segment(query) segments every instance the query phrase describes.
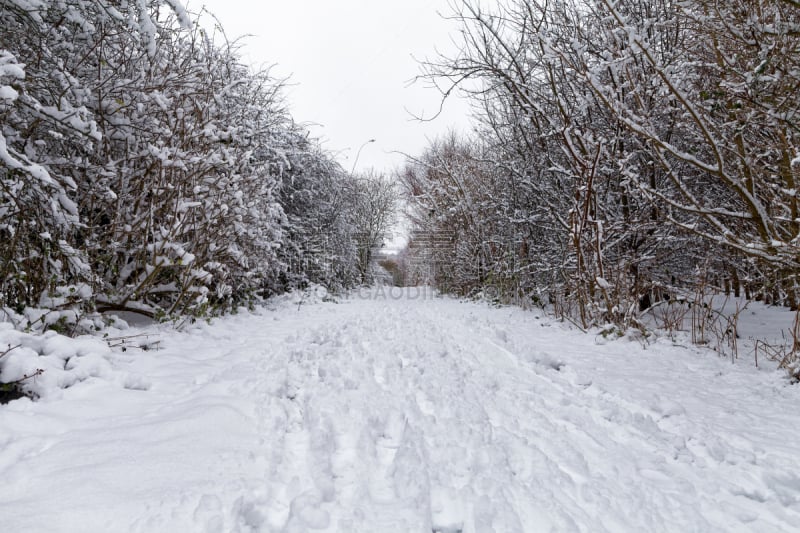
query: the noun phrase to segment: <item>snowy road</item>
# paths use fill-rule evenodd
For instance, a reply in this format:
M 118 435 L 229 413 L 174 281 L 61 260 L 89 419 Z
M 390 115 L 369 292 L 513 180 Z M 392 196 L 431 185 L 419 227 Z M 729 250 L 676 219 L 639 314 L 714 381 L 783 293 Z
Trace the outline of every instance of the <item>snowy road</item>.
M 63 399 L 39 402 L 19 401 L 0 408 L 0 530 L 5 531 L 125 532 L 330 531 L 354 532 L 725 531 L 797 531 L 800 518 L 800 387 L 788 387 L 777 372 L 758 371 L 660 341 L 643 350 L 639 342 L 623 340 L 606 344 L 529 313 L 441 299 L 414 290 L 404 299 L 380 292 L 336 304 L 279 305 L 277 309 L 227 318 L 184 334 L 163 332 L 160 351 L 117 353 L 114 366 L 141 378 L 129 380 L 132 388 L 123 389 L 104 379 L 89 380 L 65 391 Z

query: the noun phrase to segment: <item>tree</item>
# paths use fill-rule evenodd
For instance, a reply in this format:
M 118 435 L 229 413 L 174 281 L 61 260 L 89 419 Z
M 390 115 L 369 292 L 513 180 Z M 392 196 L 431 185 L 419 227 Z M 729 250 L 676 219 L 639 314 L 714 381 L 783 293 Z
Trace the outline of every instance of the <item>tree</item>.
M 729 3 L 626 0 L 564 0 L 553 2 L 509 0 L 488 11 L 480 2 L 461 1 L 453 17 L 460 23 L 463 46 L 458 55 L 427 62 L 427 76 L 449 94 L 458 84 L 475 100 L 483 143 L 479 157 L 494 164 L 493 177 L 502 186 L 494 204 L 506 223 L 491 223 L 492 218 L 471 209 L 467 195 L 450 202 L 479 218 L 474 227 L 500 227 L 510 249 L 509 235 L 523 236 L 542 259 L 534 285 L 548 284 L 548 298 L 570 313 L 574 310 L 583 326 L 611 321 L 623 328 L 636 323 L 637 308 L 654 286 L 687 281 L 708 249 L 718 258 L 711 268 L 732 270 L 734 280 L 763 270 L 783 279 L 797 267 L 794 184 L 797 179 L 796 95 L 797 89 L 797 11 L 791 2 L 770 1 Z M 510 268 L 492 259 L 501 272 Z
M 349 208 L 349 218 L 353 228 L 357 255 L 356 262 L 361 283 L 367 283 L 372 281 L 370 271 L 375 250 L 380 248 L 388 237 L 395 221 L 397 202 L 397 191 L 394 183 L 382 175 L 378 174 L 373 171 L 362 175 L 355 175 L 349 178 L 346 191 Z

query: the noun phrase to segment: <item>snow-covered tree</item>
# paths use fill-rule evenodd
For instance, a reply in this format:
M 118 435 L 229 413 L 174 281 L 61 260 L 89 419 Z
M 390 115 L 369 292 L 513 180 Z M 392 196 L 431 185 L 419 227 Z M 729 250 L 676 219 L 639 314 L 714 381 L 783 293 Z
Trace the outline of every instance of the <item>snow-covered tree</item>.
M 473 182 L 471 189 L 457 183 L 449 190 L 424 179 L 422 197 L 443 190 L 448 217 L 463 212 L 475 219 L 468 226 L 491 229 L 492 236 L 476 234 L 475 242 L 492 253 L 499 236 L 515 261 L 479 254 L 474 243 L 467 254 L 507 274 L 521 267 L 526 281 L 511 283 L 525 292 L 546 288 L 548 298 L 585 325 L 613 322 L 623 327 L 636 323 L 636 314 L 654 288 L 677 284 L 690 285 L 701 262 L 732 283 L 749 283 L 763 291 L 781 286 L 789 293 L 797 270 L 795 184 L 798 177 L 796 110 L 798 84 L 797 3 L 775 0 L 736 2 L 611 0 L 506 1 L 495 5 L 465 0 L 455 6 L 463 43 L 459 54 L 426 63 L 427 74 L 447 94 L 457 85 L 472 95 L 478 113 L 480 142 L 471 157 L 492 170 L 460 170 L 460 182 Z M 491 182 L 490 210 L 477 208 L 473 191 Z M 482 274 L 476 284 L 498 286 Z
M 353 231 L 357 255 L 357 266 L 360 282 L 365 283 L 371 282 L 370 271 L 373 265 L 374 252 L 381 247 L 389 236 L 390 231 L 396 220 L 397 192 L 395 184 L 387 177 L 372 171 L 351 177 L 346 191 L 349 216 Z
M 144 0 L 136 2 L 2 0 L 0 47 L 0 235 L 4 244 L 0 253 L 0 304 L 13 307 L 76 304 L 101 310 L 131 310 L 153 316 L 215 313 L 310 280 L 342 286 L 352 283 L 356 261 L 351 228 L 340 192 L 345 173 L 295 124 L 284 106 L 281 81 L 241 63 L 235 43 L 208 32 L 175 0 Z M 326 242 L 322 254 L 313 238 Z

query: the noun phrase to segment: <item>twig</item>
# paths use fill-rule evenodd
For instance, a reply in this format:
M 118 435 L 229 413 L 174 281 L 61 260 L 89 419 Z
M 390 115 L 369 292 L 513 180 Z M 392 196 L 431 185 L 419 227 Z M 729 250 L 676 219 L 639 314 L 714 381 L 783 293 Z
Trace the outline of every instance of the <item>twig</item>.
M 33 374 L 27 375 L 23 375 L 23 377 L 17 380 L 5 383 L 2 383 L 2 385 L 15 385 L 20 383 L 24 381 L 40 375 L 44 373 L 45 369 L 37 369 Z
M 23 344 L 18 344 L 18 345 L 11 347 L 13 346 L 9 345 L 9 348 L 1 353 L 0 354 L 0 358 L 4 357 L 6 355 L 15 349 L 21 347 L 22 345 Z
M 7 307 L 4 307 L 0 308 L 8 321 L 12 323 L 15 329 L 19 329 L 19 322 L 15 320 L 14 316 Z
M 151 334 L 143 333 L 141 334 L 131 335 L 127 336 L 111 337 L 107 337 L 103 340 L 110 341 L 114 341 L 131 339 L 141 337 L 147 337 L 154 336 Z

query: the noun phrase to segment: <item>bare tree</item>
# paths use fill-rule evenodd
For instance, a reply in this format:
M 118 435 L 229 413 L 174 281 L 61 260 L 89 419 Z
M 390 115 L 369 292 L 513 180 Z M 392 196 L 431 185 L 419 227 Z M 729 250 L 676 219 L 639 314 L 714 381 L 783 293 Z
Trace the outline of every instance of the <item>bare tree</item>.
M 357 256 L 357 266 L 361 283 L 367 283 L 372 281 L 370 272 L 375 251 L 380 248 L 389 236 L 396 219 L 396 212 L 398 195 L 395 184 L 383 175 L 371 171 L 361 175 L 355 175 L 350 178 L 347 191 L 350 219 L 354 233 Z
M 797 268 L 797 226 L 795 188 L 799 166 L 797 162 L 797 11 L 792 2 L 772 1 L 721 3 L 702 1 L 586 0 L 534 1 L 509 0 L 487 9 L 480 1 L 459 1 L 453 16 L 460 24 L 463 45 L 459 54 L 426 62 L 427 76 L 449 94 L 458 84 L 474 98 L 484 146 L 479 158 L 492 161 L 503 185 L 495 205 L 509 223 L 495 225 L 508 235 L 522 235 L 543 258 L 541 272 L 551 269 L 548 298 L 569 314 L 573 309 L 582 325 L 611 322 L 623 327 L 636 323 L 636 315 L 654 287 L 687 282 L 702 256 L 713 250 L 713 269 L 732 271 L 731 280 L 767 272 L 760 282 L 766 289 L 778 277 L 786 287 Z M 466 209 L 485 227 L 491 219 L 472 210 L 467 197 L 451 198 L 450 209 Z

